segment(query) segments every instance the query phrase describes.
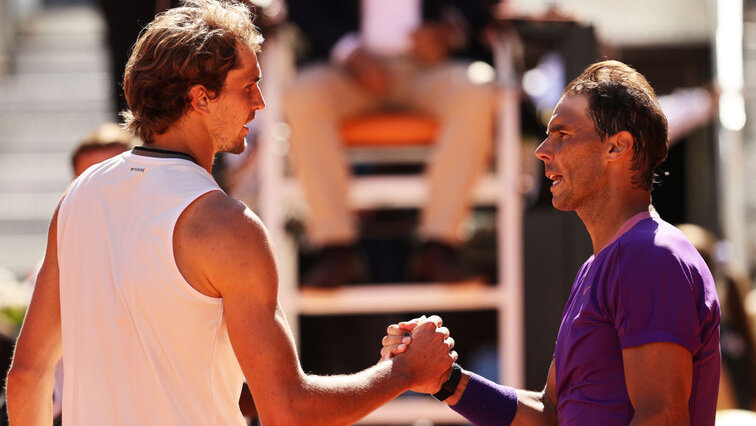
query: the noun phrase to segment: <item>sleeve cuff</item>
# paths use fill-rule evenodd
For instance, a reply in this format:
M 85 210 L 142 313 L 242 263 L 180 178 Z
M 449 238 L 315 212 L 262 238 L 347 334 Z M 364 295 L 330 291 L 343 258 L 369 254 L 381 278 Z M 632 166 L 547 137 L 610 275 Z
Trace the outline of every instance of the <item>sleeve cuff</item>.
M 472 422 L 477 425 L 509 425 L 513 420 L 516 413 L 518 404 L 517 393 L 514 388 L 500 385 L 471 372 L 469 381 L 459 401 L 450 408 Z
M 640 334 L 620 337 L 620 345 L 622 349 L 640 346 L 647 344 L 665 342 L 677 344 L 685 348 L 692 353 L 694 353 L 699 345 L 699 342 L 697 338 L 692 336 L 682 336 L 676 333 L 668 331 L 650 331 Z

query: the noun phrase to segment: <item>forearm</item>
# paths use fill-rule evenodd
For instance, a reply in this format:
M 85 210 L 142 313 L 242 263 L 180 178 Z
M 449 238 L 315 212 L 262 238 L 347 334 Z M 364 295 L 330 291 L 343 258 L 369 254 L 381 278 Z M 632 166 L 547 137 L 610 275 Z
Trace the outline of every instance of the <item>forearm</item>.
M 380 363 L 357 373 L 348 375 L 328 376 L 303 375 L 301 383 L 294 386 L 288 397 L 291 402 L 286 412 L 289 417 L 285 419 L 281 418 L 281 410 L 273 414 L 273 420 L 262 419 L 265 424 L 297 424 L 320 425 L 347 425 L 355 422 L 408 389 L 410 381 L 408 375 L 402 372 L 393 361 Z
M 21 371 L 17 368 L 10 368 L 7 379 L 7 407 L 9 420 L 11 425 L 27 425 L 31 426 L 42 425 L 48 426 L 52 424 L 52 396 L 54 383 L 52 372 L 49 374 L 37 373 L 30 371 Z
M 298 393 L 297 410 L 298 418 L 292 420 L 298 424 L 318 424 L 327 425 L 352 424 L 408 389 L 410 384 L 409 376 L 403 372 L 401 368 L 392 361 L 382 362 L 363 371 L 351 375 L 323 376 L 309 375 L 305 376 L 303 385 Z
M 480 425 L 553 425 L 557 425 L 556 412 L 547 401 L 544 393 L 526 391 L 500 385 L 469 372 L 465 371 L 455 393 L 446 401 L 452 409 L 474 423 Z
M 535 392 L 533 391 L 517 390 L 518 404 L 517 413 L 512 424 L 517 426 L 526 425 L 557 425 L 558 423 L 556 408 L 546 397 L 544 392 Z

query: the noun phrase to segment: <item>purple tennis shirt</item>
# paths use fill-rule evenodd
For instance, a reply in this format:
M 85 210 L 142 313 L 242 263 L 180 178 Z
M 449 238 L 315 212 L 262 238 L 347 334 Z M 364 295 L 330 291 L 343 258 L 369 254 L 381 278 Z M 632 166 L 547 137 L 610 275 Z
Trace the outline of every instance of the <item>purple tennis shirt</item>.
M 720 357 L 719 334 L 720 309 L 713 278 L 703 259 L 678 229 L 660 219 L 655 213 L 644 212 L 630 219 L 607 246 L 586 261 L 578 273 L 565 308 L 556 344 L 554 358 L 559 425 L 627 425 L 633 417 L 634 411 L 626 389 L 622 353 L 623 349 L 658 342 L 671 342 L 682 346 L 691 352 L 693 361 L 692 389 L 689 404 L 691 425 L 714 425 L 720 373 Z

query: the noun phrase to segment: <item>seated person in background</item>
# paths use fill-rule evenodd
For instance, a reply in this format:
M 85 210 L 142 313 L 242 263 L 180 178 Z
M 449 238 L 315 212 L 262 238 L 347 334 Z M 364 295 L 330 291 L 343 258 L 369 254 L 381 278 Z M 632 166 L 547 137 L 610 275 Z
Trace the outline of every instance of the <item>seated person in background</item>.
M 358 237 L 356 223 L 347 200 L 350 172 L 339 135 L 339 123 L 345 118 L 370 111 L 402 108 L 429 114 L 439 119 L 440 131 L 427 166 L 429 201 L 422 211 L 418 233 L 423 245 L 413 267 L 414 279 L 432 281 L 461 281 L 473 278 L 474 274 L 460 262 L 455 249 L 460 244 L 459 229 L 469 210 L 470 193 L 476 179 L 484 170 L 492 147 L 494 94 L 492 85 L 472 82 L 467 73 L 469 62 L 449 59 L 452 54 L 466 54 L 470 59 L 475 51 L 485 51 L 478 44 L 479 34 L 488 14 L 488 1 L 346 0 L 323 2 L 292 0 L 288 2 L 291 20 L 302 30 L 316 57 L 330 62 L 303 67 L 286 96 L 286 112 L 291 128 L 291 158 L 310 206 L 307 225 L 310 242 L 322 249 L 314 267 L 303 275 L 303 285 L 330 286 L 356 281 L 360 267 L 354 246 Z
M 79 144 L 71 154 L 71 163 L 75 178 L 82 174 L 86 169 L 93 165 L 115 156 L 130 149 L 138 144 L 139 140 L 121 128 L 121 126 L 115 123 L 105 123 L 97 128 L 83 140 Z

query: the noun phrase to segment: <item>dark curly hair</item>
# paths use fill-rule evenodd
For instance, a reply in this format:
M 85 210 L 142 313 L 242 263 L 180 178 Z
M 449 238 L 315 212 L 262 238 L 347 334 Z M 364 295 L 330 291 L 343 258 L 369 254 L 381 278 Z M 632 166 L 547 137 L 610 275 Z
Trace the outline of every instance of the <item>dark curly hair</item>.
M 162 13 L 143 29 L 135 44 L 125 69 L 123 90 L 129 108 L 121 113 L 124 120 L 124 127 L 146 142 L 151 142 L 154 135 L 163 133 L 188 110 L 190 101 L 188 93 L 191 87 L 197 84 L 205 86 L 212 95 L 217 96 L 223 88 L 223 84 L 229 71 L 240 66 L 237 49 L 238 45 L 248 45 L 259 53 L 262 37 L 252 21 L 252 13 L 246 5 L 237 1 L 199 0 L 184 0 L 181 6 Z
M 594 124 L 595 129 L 602 140 L 621 131 L 629 131 L 635 140 L 632 171 L 634 171 L 632 182 L 635 187 L 651 191 L 654 184 L 659 182 L 660 175 L 657 171 L 660 164 L 666 159 L 668 147 L 668 125 L 654 91 L 644 76 L 631 67 L 618 61 L 609 61 L 597 62 L 590 66 L 564 89 L 563 95 L 579 94 L 588 97 L 588 112 Z

